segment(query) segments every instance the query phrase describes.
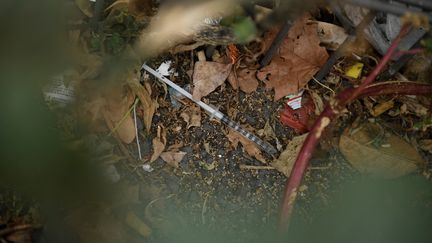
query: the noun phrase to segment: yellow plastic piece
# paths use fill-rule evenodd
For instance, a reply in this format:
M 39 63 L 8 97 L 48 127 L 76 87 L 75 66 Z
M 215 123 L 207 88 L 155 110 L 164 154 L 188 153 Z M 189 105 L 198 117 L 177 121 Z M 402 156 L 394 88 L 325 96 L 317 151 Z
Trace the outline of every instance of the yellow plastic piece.
M 346 76 L 357 79 L 358 78 L 359 78 L 362 72 L 364 65 L 363 63 L 357 63 L 349 67 L 345 73 Z

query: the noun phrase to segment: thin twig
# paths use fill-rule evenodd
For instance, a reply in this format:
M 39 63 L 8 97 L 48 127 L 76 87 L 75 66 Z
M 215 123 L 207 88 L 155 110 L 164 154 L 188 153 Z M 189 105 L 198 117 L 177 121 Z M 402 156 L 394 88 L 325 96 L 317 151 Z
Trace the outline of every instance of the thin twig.
M 245 170 L 275 170 L 275 168 L 271 166 L 256 166 L 240 164 L 239 167 L 240 169 Z
M 126 112 L 125 113 L 122 118 L 110 132 L 108 135 L 109 136 L 110 136 L 116 132 L 123 122 L 124 122 L 128 115 L 130 115 L 130 114 L 138 102 L 139 100 L 140 99 L 136 98 L 134 104 L 130 107 L 128 111 Z
M 325 85 L 319 81 L 314 77 L 313 76 L 313 80 L 321 86 L 327 89 L 332 92 L 333 95 L 335 95 L 335 91 L 329 87 Z

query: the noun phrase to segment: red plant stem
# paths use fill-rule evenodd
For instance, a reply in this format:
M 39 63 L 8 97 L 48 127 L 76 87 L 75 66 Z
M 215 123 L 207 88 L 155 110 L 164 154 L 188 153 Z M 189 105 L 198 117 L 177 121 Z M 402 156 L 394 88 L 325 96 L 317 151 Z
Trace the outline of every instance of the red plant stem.
M 395 57 L 399 57 L 403 55 L 412 55 L 419 54 L 425 52 L 425 49 L 421 48 L 415 48 L 417 49 L 405 50 L 401 50 L 395 53 Z
M 368 97 L 369 96 L 392 95 L 428 95 L 432 94 L 432 85 L 430 84 L 412 82 L 398 81 L 390 81 L 386 82 L 378 83 L 370 85 L 364 89 L 361 93 L 358 98 Z
M 393 41 L 389 48 L 387 49 L 386 53 L 374 69 L 360 85 L 357 89 L 355 89 L 351 96 L 346 100 L 340 100 L 341 105 L 345 106 L 348 102 L 349 103 L 355 99 L 362 91 L 364 89 L 375 80 L 378 75 L 380 74 L 387 64 L 393 57 L 396 52 L 400 42 L 404 34 L 405 35 L 406 34 L 408 30 L 408 26 L 404 26 L 401 30 L 399 34 Z
M 404 26 L 399 34 L 392 43 L 383 57 L 374 69 L 358 88 L 344 91 L 338 95 L 334 101 L 327 104 L 324 110 L 315 122 L 310 131 L 299 153 L 287 182 L 282 203 L 279 224 L 279 228 L 282 232 L 287 229 L 296 197 L 297 197 L 297 192 L 305 172 L 313 153 L 317 146 L 324 130 L 330 123 L 334 119 L 339 115 L 347 104 L 357 98 L 375 79 L 382 71 L 393 56 L 396 51 L 402 36 L 406 33 L 408 28 Z

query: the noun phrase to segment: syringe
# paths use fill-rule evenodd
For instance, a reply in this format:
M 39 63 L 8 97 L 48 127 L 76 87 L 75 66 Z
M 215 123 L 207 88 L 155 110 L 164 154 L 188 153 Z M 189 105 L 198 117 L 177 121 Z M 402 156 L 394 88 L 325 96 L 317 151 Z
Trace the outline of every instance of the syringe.
M 207 112 L 210 116 L 218 119 L 231 128 L 249 140 L 253 142 L 259 146 L 264 151 L 272 156 L 276 156 L 277 151 L 272 145 L 251 133 L 246 130 L 240 126 L 240 124 L 228 118 L 228 117 L 218 110 L 213 108 L 202 101 L 193 99 L 192 95 L 187 91 L 182 88 L 147 65 L 143 64 L 142 68 L 154 76 L 174 89 L 178 92 L 191 100 L 197 104 Z

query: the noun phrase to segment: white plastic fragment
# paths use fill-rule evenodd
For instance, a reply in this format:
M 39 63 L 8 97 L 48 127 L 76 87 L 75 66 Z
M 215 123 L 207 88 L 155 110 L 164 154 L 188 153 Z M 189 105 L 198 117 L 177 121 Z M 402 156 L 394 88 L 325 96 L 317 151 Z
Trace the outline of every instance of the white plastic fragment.
M 295 94 L 286 96 L 286 98 L 288 98 L 287 102 L 286 102 L 288 106 L 289 106 L 294 110 L 298 109 L 302 107 L 302 96 L 304 92 L 304 90 L 302 90 L 297 94 Z
M 171 67 L 171 63 L 173 63 L 169 60 L 164 62 L 163 62 L 156 71 L 162 75 L 163 76 L 169 76 L 173 71 L 174 70 L 170 69 Z
M 145 164 L 143 165 L 142 166 L 143 170 L 150 173 L 151 172 L 155 170 L 150 166 L 152 165 L 149 164 Z

